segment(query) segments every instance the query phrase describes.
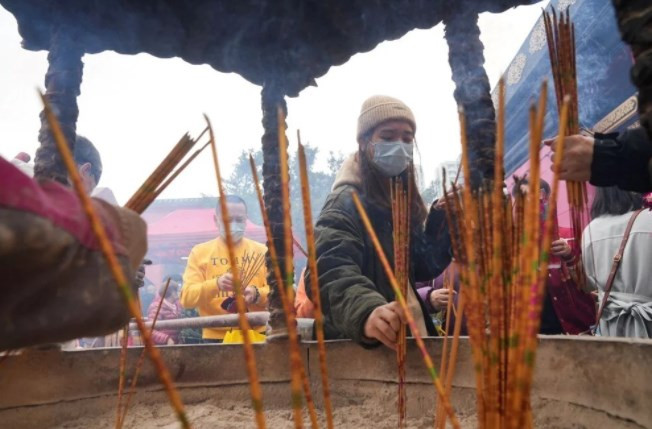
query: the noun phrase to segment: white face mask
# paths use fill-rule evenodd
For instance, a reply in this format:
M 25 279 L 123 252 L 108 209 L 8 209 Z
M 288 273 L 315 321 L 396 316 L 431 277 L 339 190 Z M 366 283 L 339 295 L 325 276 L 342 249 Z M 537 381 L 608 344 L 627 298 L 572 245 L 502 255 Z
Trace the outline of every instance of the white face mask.
M 400 141 L 384 142 L 373 143 L 374 147 L 374 154 L 372 162 L 386 177 L 393 177 L 399 175 L 407 168 L 412 161 L 413 157 L 413 144 Z
M 232 238 L 235 242 L 239 241 L 243 238 L 245 230 L 246 224 L 243 222 L 230 222 L 230 230 Z M 222 238 L 226 239 L 225 229 L 220 221 L 220 234 Z

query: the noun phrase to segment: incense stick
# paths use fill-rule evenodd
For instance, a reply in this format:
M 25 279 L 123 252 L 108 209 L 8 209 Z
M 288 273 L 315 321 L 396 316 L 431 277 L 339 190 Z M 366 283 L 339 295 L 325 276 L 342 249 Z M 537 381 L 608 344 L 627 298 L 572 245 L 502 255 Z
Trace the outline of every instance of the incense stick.
M 191 428 L 185 412 L 184 408 L 178 393 L 174 386 L 169 373 L 142 320 L 140 309 L 135 299 L 122 269 L 118 261 L 112 245 L 107 236 L 103 225 L 84 189 L 72 155 L 61 130 L 58 122 L 46 97 L 39 91 L 40 96 L 44 106 L 44 112 L 56 144 L 81 203 L 103 254 L 120 291 L 132 315 L 135 319 L 153 364 L 179 420 L 184 428 Z
M 262 216 L 268 243 L 268 250 L 273 273 L 277 283 L 286 321 L 290 346 L 290 364 L 296 366 L 303 365 L 299 352 L 298 337 L 296 322 L 293 303 L 289 302 L 282 277 L 281 270 L 275 246 L 268 214 L 266 210 L 255 162 L 250 153 L 249 161 L 260 209 Z M 304 391 L 307 384 L 305 371 L 301 371 L 302 382 L 304 386 Z M 308 395 L 306 393 L 306 401 L 309 402 Z M 293 398 L 297 395 L 293 392 Z M 309 410 L 312 408 L 309 403 Z M 292 387 L 296 390 L 296 385 Z
M 312 213 L 307 165 L 304 147 L 301 143 L 299 131 L 297 129 L 298 149 L 298 156 L 303 206 L 304 216 L 304 222 L 308 252 L 308 264 L 310 271 L 310 284 L 312 295 L 312 301 L 314 308 L 315 330 L 317 339 L 323 395 L 328 429 L 333 429 L 334 425 L 326 356 L 324 325 L 318 279 L 318 270 L 316 260 L 317 260 L 314 230 L 312 219 Z
M 407 296 L 409 284 L 409 211 L 411 182 L 408 169 L 407 192 L 404 188 L 404 184 L 401 178 L 392 178 L 390 185 L 390 195 L 392 218 L 392 231 L 394 258 L 394 272 L 402 292 L 403 296 Z M 396 351 L 397 355 L 398 389 L 398 427 L 402 429 L 405 425 L 407 404 L 405 363 L 407 348 L 405 323 L 400 322 Z
M 210 142 L 208 142 L 197 150 L 176 170 L 160 185 L 156 189 L 154 192 L 142 198 L 142 200 L 135 209 L 138 214 L 143 213 L 151 204 L 176 178 L 205 148 L 209 146 Z
M 538 341 L 537 335 L 540 325 L 540 315 L 543 304 L 543 297 L 546 277 L 548 272 L 549 251 L 552 240 L 552 234 L 553 230 L 552 226 L 558 192 L 559 176 L 561 161 L 563 154 L 563 138 L 568 119 L 569 101 L 567 97 L 562 106 L 560 121 L 560 132 L 557 141 L 557 151 L 554 162 L 554 172 L 550 202 L 550 209 L 547 214 L 545 222 L 541 261 L 538 273 L 535 274 L 538 276 L 537 282 L 531 290 L 531 299 L 535 303 L 534 308 L 530 315 L 529 322 L 529 335 L 526 340 L 526 351 L 523 357 L 525 366 L 525 375 L 523 379 L 524 384 L 523 389 L 527 394 L 529 400 L 529 392 L 531 388 L 533 379 L 534 363 L 536 355 L 536 348 Z
M 286 130 L 285 119 L 285 114 L 282 107 L 278 104 L 277 109 L 277 125 L 280 165 L 282 206 L 283 210 L 283 218 L 285 277 L 283 284 L 279 284 L 279 288 L 285 287 L 288 304 L 294 303 L 293 272 L 293 236 L 291 226 L 291 213 L 289 191 L 289 166 L 287 148 L 288 144 L 285 134 Z M 295 358 L 291 358 L 291 382 L 293 415 L 296 428 L 302 428 L 302 414 L 301 383 L 300 370 L 301 362 Z
M 253 256 L 249 255 L 245 252 L 243 259 L 243 265 L 241 269 L 241 273 L 242 283 L 245 287 L 249 285 L 262 267 L 264 263 L 264 258 L 263 254 L 259 253 Z
M 255 413 L 256 424 L 259 429 L 263 429 L 266 427 L 263 409 L 262 393 L 257 373 L 256 365 L 256 361 L 251 338 L 249 334 L 251 327 L 246 316 L 246 305 L 243 296 L 243 291 L 239 273 L 236 268 L 236 259 L 233 238 L 231 234 L 230 222 L 225 221 L 223 224 L 230 266 L 233 267 L 232 272 L 236 304 L 238 311 L 239 321 L 239 325 L 243 338 L 243 346 L 253 408 Z M 219 196 L 220 196 L 220 211 L 222 219 L 226 220 L 230 219 L 218 161 L 218 157 L 214 134 L 209 118 L 205 114 L 204 116 L 209 130 L 210 142 Z
M 401 291 L 398 283 L 372 225 L 357 193 L 353 190 L 352 195 L 354 203 L 367 232 L 371 239 L 377 254 L 394 292 L 398 303 L 405 314 L 408 324 L 420 350 L 425 364 L 436 391 L 442 398 L 444 407 L 455 429 L 461 428 L 450 402 L 449 398 L 445 396 L 444 390 L 436 370 L 424 343 L 413 316 Z
M 532 428 L 530 396 L 543 296 L 548 268 L 548 253 L 552 238 L 555 203 L 551 200 L 557 198 L 559 163 L 562 156 L 557 152 L 553 165 L 555 173 L 553 192 L 543 231 L 540 216 L 540 165 L 539 148 L 543 130 L 546 107 L 546 84 L 542 85 L 539 101 L 530 108 L 530 177 L 527 195 L 517 193 L 514 206 L 503 196 L 502 190 L 504 171 L 504 84 L 501 80 L 499 88 L 494 178 L 492 183 L 473 190 L 467 181 L 462 188 L 461 195 L 454 183 L 452 195 L 447 194 L 444 182 L 446 217 L 449 225 L 454 256 L 460 270 L 460 314 L 456 322 L 454 341 L 458 341 L 461 320 L 465 313 L 475 370 L 478 424 L 480 428 Z M 463 174 L 467 177 L 470 170 L 468 145 L 466 139 L 464 114 L 460 111 Z M 563 139 L 566 128 L 568 105 L 567 100 L 562 107 L 559 139 Z M 453 374 L 449 369 L 445 377 L 447 390 Z M 439 418 L 436 428 L 441 429 L 445 423 Z M 520 179 L 516 179 L 515 187 L 520 186 Z
M 443 332 L 444 337 L 442 351 L 442 355 L 439 373 L 443 375 L 444 380 L 446 379 L 448 364 L 448 345 L 449 329 L 452 311 L 453 299 L 452 300 L 453 292 L 453 282 L 450 277 L 451 277 L 449 270 L 453 263 L 443 272 L 443 288 L 447 290 L 449 297 L 445 311 L 446 315 Z M 441 423 L 445 418 L 441 410 L 441 401 L 437 401 L 435 415 L 435 428 L 439 428 Z M 444 175 L 443 180 L 446 180 Z
M 570 19 L 569 8 L 561 12 L 558 20 L 556 10 L 552 7 L 550 12 L 543 11 L 544 25 L 555 90 L 558 111 L 560 115 L 565 97 L 569 97 L 569 111 L 568 124 L 566 128 L 566 135 L 574 135 L 580 133 L 579 120 L 574 26 Z M 588 193 L 584 182 L 567 181 L 566 185 L 568 201 L 570 208 L 571 224 L 574 237 L 579 243 L 584 226 L 588 223 Z
M 121 425 L 121 418 L 122 400 L 125 382 L 126 372 L 127 341 L 128 335 L 128 322 L 122 329 L 121 349 L 120 353 L 119 368 L 119 382 L 117 399 L 116 414 L 115 428 L 120 429 Z
M 311 427 L 314 429 L 318 429 L 319 426 L 316 409 L 314 403 L 310 389 L 308 378 L 305 372 L 305 369 L 303 365 L 300 366 L 301 374 L 301 378 L 303 389 L 307 404 L 309 412 L 309 416 L 311 421 Z
M 189 134 L 184 134 L 177 144 L 173 148 L 170 152 L 145 181 L 124 206 L 138 212 L 142 209 L 142 205 L 149 196 L 155 192 L 159 185 L 173 169 L 190 150 L 195 145 L 196 141 L 190 138 Z
M 145 357 L 145 349 L 143 349 L 140 355 L 136 365 L 129 392 L 120 416 L 119 419 L 119 425 L 116 427 L 119 429 L 123 426 L 125 421 L 131 400 L 136 390 L 136 386 Z M 150 330 L 150 334 L 153 334 L 158 317 L 165 297 L 167 293 L 171 278 L 168 276 L 163 292 L 162 297 L 157 307 Z

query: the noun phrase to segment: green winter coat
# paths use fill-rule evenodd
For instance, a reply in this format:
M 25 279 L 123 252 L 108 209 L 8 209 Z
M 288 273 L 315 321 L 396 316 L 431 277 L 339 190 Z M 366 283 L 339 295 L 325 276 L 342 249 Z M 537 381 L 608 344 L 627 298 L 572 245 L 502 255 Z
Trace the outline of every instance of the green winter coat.
M 333 188 L 325 203 L 315 227 L 317 260 L 321 301 L 324 318 L 325 338 L 330 339 L 349 338 L 367 347 L 380 344 L 376 342 L 371 343 L 363 336 L 365 320 L 375 308 L 395 300 L 391 286 L 353 202 L 352 191 L 360 192 L 356 161 L 351 157 L 344 163 Z M 451 259 L 450 238 L 443 210 L 430 210 L 425 226 L 411 236 L 411 285 L 414 290 L 414 282 L 430 280 L 439 275 L 449 264 Z M 392 264 L 393 258 L 392 224 L 390 211 L 372 206 L 365 201 L 364 195 L 360 195 L 387 257 Z M 420 303 L 429 335 L 436 335 L 435 329 L 422 301 Z M 309 284 L 310 272 L 307 268 L 305 282 Z M 311 288 L 306 288 L 307 295 L 311 298 Z

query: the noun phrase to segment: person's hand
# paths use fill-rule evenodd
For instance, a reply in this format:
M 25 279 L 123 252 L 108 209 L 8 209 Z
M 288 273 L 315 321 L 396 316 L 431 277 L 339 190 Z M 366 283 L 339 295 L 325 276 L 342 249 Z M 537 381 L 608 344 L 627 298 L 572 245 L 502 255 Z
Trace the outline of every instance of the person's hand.
M 376 339 L 391 349 L 396 350 L 396 343 L 401 322 L 407 323 L 407 320 L 398 302 L 396 301 L 380 306 L 374 309 L 367 319 L 364 326 L 364 336 L 371 339 Z
M 571 255 L 571 248 L 567 240 L 561 238 L 551 243 L 551 253 L 556 256 L 563 257 L 567 257 Z
M 440 311 L 446 308 L 449 300 L 451 297 L 448 289 L 435 289 L 430 294 L 430 302 L 432 306 L 436 311 Z M 453 293 L 452 297 L 454 297 L 456 293 L 453 289 Z
M 582 182 L 589 181 L 591 177 L 591 166 L 595 141 L 593 137 L 582 135 L 573 135 L 564 138 L 563 154 L 560 167 L 560 179 L 568 181 L 578 181 Z M 545 144 L 551 147 L 553 154 L 557 149 L 557 138 L 543 141 Z M 554 170 L 554 162 L 550 167 Z
M 248 285 L 244 290 L 243 294 L 245 302 L 248 305 L 255 304 L 258 300 L 259 292 L 258 292 L 256 287 L 252 285 Z
M 226 273 L 219 277 L 218 276 L 217 283 L 218 289 L 222 291 L 229 291 L 227 292 L 233 291 L 233 277 L 231 273 Z
M 446 198 L 444 197 L 442 197 L 434 201 L 433 202 L 431 208 L 433 210 L 440 210 L 445 208 L 446 202 Z
M 445 207 L 447 203 L 447 198 L 453 201 L 458 197 L 454 191 L 450 190 L 449 190 L 447 194 L 433 201 L 432 206 L 431 204 L 431 209 L 436 210 L 443 210 Z
M 145 265 L 151 265 L 153 261 L 146 259 L 144 259 L 141 264 L 138 268 L 135 274 L 134 281 L 136 288 L 140 288 L 140 287 L 144 286 L 145 270 Z
M 175 343 L 173 339 L 172 338 L 168 338 L 167 343 L 166 341 L 166 345 L 174 345 Z

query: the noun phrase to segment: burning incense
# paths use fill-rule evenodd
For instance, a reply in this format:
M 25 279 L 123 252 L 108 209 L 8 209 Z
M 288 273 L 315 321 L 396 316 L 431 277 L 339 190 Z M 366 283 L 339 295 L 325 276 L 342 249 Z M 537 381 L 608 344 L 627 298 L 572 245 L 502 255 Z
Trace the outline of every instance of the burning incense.
M 560 131 L 557 140 L 558 149 L 554 161 L 554 177 L 553 179 L 549 210 L 546 217 L 544 229 L 544 233 L 539 271 L 534 274 L 538 277 L 536 285 L 532 289 L 530 295 L 531 302 L 534 302 L 534 307 L 530 312 L 528 322 L 528 328 L 525 347 L 525 352 L 523 356 L 525 370 L 523 380 L 524 385 L 522 389 L 526 392 L 529 404 L 529 394 L 533 380 L 534 363 L 536 355 L 536 349 L 538 342 L 537 334 L 540 326 L 540 316 L 543 304 L 543 297 L 545 285 L 545 280 L 548 271 L 549 255 L 549 250 L 553 239 L 552 235 L 556 202 L 558 194 L 560 165 L 563 154 L 563 140 L 564 132 L 567 126 L 569 107 L 569 100 L 565 99 L 562 107 L 560 121 Z
M 454 412 L 449 399 L 445 394 L 444 390 L 436 370 L 420 334 L 413 316 L 401 291 L 400 286 L 387 259 L 373 227 L 357 193 L 353 191 L 352 196 L 358 212 L 365 227 L 369 235 L 394 292 L 398 303 L 405 314 L 408 324 L 413 335 L 422 354 L 423 359 L 436 391 L 442 399 L 444 408 L 452 423 L 455 429 L 459 429 L 461 427 Z
M 44 112 L 47 119 L 56 144 L 73 184 L 75 190 L 80 200 L 91 225 L 93 231 L 120 291 L 132 315 L 136 320 L 137 325 L 153 364 L 171 402 L 178 418 L 184 428 L 191 428 L 179 395 L 173 384 L 169 373 L 142 320 L 140 309 L 122 269 L 118 261 L 112 245 L 107 236 L 103 225 L 92 205 L 90 197 L 86 194 L 70 150 L 61 131 L 59 124 L 45 96 L 38 91 L 44 106 Z
M 250 388 L 250 392 L 255 415 L 256 422 L 259 429 L 264 429 L 266 426 L 263 411 L 262 393 L 259 382 L 256 367 L 256 361 L 251 338 L 249 334 L 251 328 L 245 314 L 247 310 L 243 295 L 242 285 L 239 273 L 237 269 L 233 269 L 232 272 L 234 287 L 236 304 L 238 310 L 239 320 L 239 326 L 242 333 L 243 339 L 245 359 Z M 210 141 L 219 196 L 220 196 L 220 212 L 223 219 L 230 219 L 220 172 L 217 151 L 213 130 L 209 118 L 204 115 L 209 131 Z M 231 234 L 230 222 L 223 222 L 226 243 L 228 250 L 229 262 L 231 267 L 236 267 L 236 259 L 233 238 Z
M 290 352 L 291 366 L 294 362 L 298 362 L 303 369 L 303 365 L 300 355 L 296 319 L 293 303 L 289 302 L 282 278 L 280 267 L 271 229 L 271 226 L 264 202 L 263 197 L 255 162 L 250 154 L 250 165 L 265 229 L 266 234 L 269 245 L 268 250 L 273 271 L 276 281 L 279 286 L 278 290 L 281 297 L 282 304 L 286 320 L 290 345 Z M 313 409 L 312 402 L 306 375 L 304 369 L 301 373 L 303 387 L 311 416 L 311 421 L 314 420 L 312 415 Z
M 304 217 L 304 223 L 306 234 L 306 239 L 308 250 L 308 263 L 310 271 L 310 285 L 312 293 L 312 301 L 314 308 L 315 329 L 316 333 L 319 354 L 320 368 L 324 402 L 327 420 L 327 429 L 333 429 L 334 425 L 327 366 L 324 329 L 324 325 L 318 281 L 318 274 L 314 229 L 312 219 L 312 214 L 309 183 L 306 158 L 304 148 L 301 143 L 299 131 L 297 129 L 298 149 L 298 154 Z
M 124 406 L 121 412 L 121 416 L 119 418 L 119 424 L 116 429 L 120 429 L 124 424 L 131 400 L 136 390 L 136 386 L 145 357 L 145 349 L 143 349 L 137 362 L 127 398 Z M 171 279 L 169 276 L 164 287 L 162 297 L 158 305 L 150 330 L 150 334 L 153 334 L 158 317 L 163 303 L 163 299 L 167 294 L 167 293 Z
M 283 212 L 283 221 L 284 243 L 285 281 L 278 285 L 279 289 L 285 288 L 287 301 L 289 305 L 294 303 L 293 272 L 293 236 L 291 228 L 291 213 L 289 193 L 289 175 L 287 145 L 288 145 L 285 134 L 286 129 L 285 120 L 285 114 L 280 104 L 277 108 L 277 119 L 281 182 L 281 192 Z M 302 363 L 298 355 L 295 357 L 291 357 L 291 383 L 293 415 L 296 428 L 302 428 L 301 369 Z
M 559 14 L 559 20 L 555 9 L 551 7 L 551 12 L 542 11 L 554 84 L 558 111 L 561 113 L 563 101 L 569 96 L 569 110 L 568 125 L 566 129 L 566 135 L 574 135 L 580 132 L 579 122 L 575 46 L 575 38 L 574 25 L 570 19 L 569 9 Z M 585 182 L 567 182 L 568 201 L 571 211 L 571 220 L 574 238 L 579 243 L 584 226 L 588 223 L 588 195 Z
M 555 199 L 558 194 L 558 175 L 561 156 L 559 152 L 555 155 L 554 165 L 555 173 L 550 205 L 543 229 L 540 220 L 540 167 L 539 148 L 543 130 L 547 90 L 544 82 L 538 104 L 530 108 L 530 151 L 531 175 L 527 194 L 517 196 L 513 207 L 503 194 L 504 120 L 504 83 L 499 83 L 499 98 L 494 178 L 493 182 L 473 191 L 469 183 L 464 184 L 461 194 L 454 184 L 451 196 L 444 189 L 446 201 L 446 217 L 451 230 L 453 252 L 460 271 L 460 312 L 465 311 L 475 369 L 478 424 L 480 428 L 499 429 L 532 427 L 530 396 L 543 296 L 548 268 L 548 253 L 554 230 Z M 464 115 L 459 114 L 462 133 L 462 164 L 465 177 L 470 169 Z M 566 129 L 568 101 L 562 107 L 559 140 L 563 139 Z M 458 315 L 453 342 L 458 340 L 462 315 Z M 446 375 L 446 386 L 448 390 L 452 374 L 449 370 Z M 437 428 L 442 429 L 446 423 L 438 419 Z

